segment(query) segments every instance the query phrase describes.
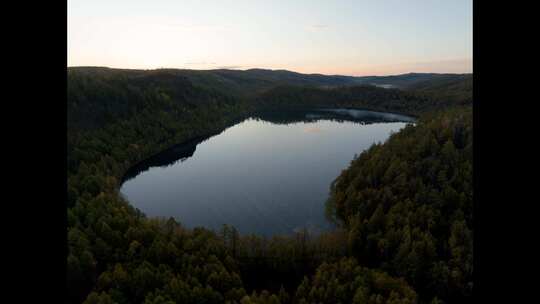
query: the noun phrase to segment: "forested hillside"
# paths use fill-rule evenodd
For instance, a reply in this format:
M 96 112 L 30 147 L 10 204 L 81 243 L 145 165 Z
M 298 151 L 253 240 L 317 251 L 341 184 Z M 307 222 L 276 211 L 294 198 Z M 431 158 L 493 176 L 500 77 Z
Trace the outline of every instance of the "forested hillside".
M 363 265 L 380 269 L 398 277 L 403 277 L 422 295 L 458 301 L 471 294 L 473 266 L 472 229 L 473 217 L 472 160 L 472 114 L 470 108 L 451 110 L 434 115 L 426 115 L 414 126 L 410 125 L 392 136 L 383 144 L 374 145 L 351 163 L 333 183 L 327 207 L 329 216 L 341 223 L 349 232 L 349 244 L 352 254 Z
M 305 74 L 284 70 L 253 69 L 243 70 L 230 70 L 226 69 L 204 70 L 170 69 L 148 70 L 122 69 L 112 69 L 104 67 L 69 67 L 69 71 L 87 75 L 112 77 L 113 75 L 127 77 L 151 77 L 156 74 L 163 73 L 179 78 L 186 79 L 197 87 L 216 90 L 223 94 L 246 97 L 254 97 L 271 89 L 278 86 L 293 86 L 323 88 L 333 88 L 347 86 L 370 85 L 388 85 L 396 89 L 409 90 L 416 86 L 431 87 L 431 84 L 436 84 L 448 82 L 458 82 L 466 78 L 472 78 L 472 74 L 445 74 L 423 73 L 411 73 L 399 75 L 383 76 L 349 76 L 337 75 Z
M 149 79 L 144 75 L 127 75 L 121 71 L 90 73 L 68 71 L 68 198 L 67 203 L 68 227 L 68 257 L 67 261 L 68 289 L 68 303 L 82 303 L 92 290 L 99 292 L 89 295 L 88 303 L 138 303 L 153 298 L 154 287 L 169 284 L 184 284 L 185 281 L 173 281 L 178 275 L 190 273 L 194 279 L 181 276 L 182 280 L 186 280 L 194 302 L 207 297 L 218 303 L 224 298 L 221 293 L 216 301 L 216 291 L 206 288 L 206 279 L 213 273 L 234 273 L 233 264 L 225 264 L 226 253 L 213 233 L 204 230 L 184 231 L 176 222 L 147 219 L 118 196 L 119 181 L 130 166 L 171 145 L 191 138 L 219 131 L 242 115 L 247 107 L 238 100 L 231 100 L 227 96 L 195 87 L 188 81 L 174 77 L 167 73 L 155 72 Z M 230 289 L 242 288 L 236 277 L 232 277 Z M 200 274 L 195 270 L 187 270 L 181 265 L 198 268 L 203 267 L 204 274 Z
M 449 74 L 427 73 L 409 73 L 405 74 L 386 76 L 372 76 L 358 77 L 359 82 L 364 84 L 381 85 L 389 85 L 393 88 L 396 88 L 404 90 L 408 90 L 414 87 L 419 84 L 446 82 L 449 81 L 458 81 L 466 77 L 473 76 L 470 74 Z
M 144 78 L 141 80 L 154 78 L 158 75 L 168 75 L 178 81 L 187 80 L 192 84 L 200 88 L 208 89 L 218 91 L 223 94 L 232 95 L 239 97 L 253 97 L 273 87 L 286 84 L 300 86 L 329 87 L 344 85 L 352 85 L 362 82 L 360 78 L 349 76 L 335 76 L 315 74 L 302 74 L 294 72 L 282 70 L 275 70 L 253 69 L 243 71 L 241 70 L 228 70 L 224 69 L 212 70 L 195 70 L 173 69 L 144 70 L 113 69 L 102 67 L 73 67 L 68 69 L 70 72 L 97 77 L 132 79 Z
M 290 86 L 253 97 L 243 93 L 248 86 L 232 76 L 225 77 L 237 85 L 227 91 L 228 84 L 215 85 L 216 75 L 197 80 L 177 70 L 120 70 L 100 68 L 68 68 L 68 137 L 67 262 L 68 303 L 294 303 L 332 302 L 328 299 L 340 299 L 342 303 L 413 303 L 438 298 L 448 300 L 470 294 L 472 271 L 471 182 L 470 152 L 471 148 L 470 110 L 456 110 L 431 118 L 427 116 L 416 126 L 411 126 L 392 137 L 388 144 L 376 146 L 360 156 L 332 187 L 335 219 L 343 222 L 344 229 L 314 238 L 301 231 L 295 236 L 266 239 L 256 236 L 240 236 L 233 227 L 224 227 L 222 231 L 215 232 L 200 228 L 188 230 L 175 220 L 148 218 L 118 195 L 120 180 L 129 168 L 154 154 L 180 142 L 218 132 L 263 105 L 290 106 L 296 103 L 309 106 L 340 106 L 365 107 L 402 113 L 409 108 L 421 114 L 431 101 L 408 93 L 365 86 L 345 89 L 306 89 Z M 374 208 L 375 200 L 382 201 L 383 208 Z M 267 87 L 266 80 L 256 80 L 260 87 Z M 356 177 L 358 172 L 369 172 L 368 177 Z M 354 198 L 341 196 L 342 191 L 354 194 Z M 392 164 L 391 169 L 386 168 L 379 158 Z M 301 92 L 297 99 L 288 92 Z M 273 104 L 271 93 L 275 95 L 278 104 Z
M 407 90 L 419 95 L 424 96 L 433 100 L 437 100 L 442 103 L 451 104 L 468 105 L 472 104 L 472 100 L 473 78 L 471 74 L 467 74 L 459 77 L 457 76 L 446 78 L 433 79 L 416 83 L 407 88 Z
M 417 114 L 427 108 L 434 108 L 436 104 L 433 100 L 396 89 L 386 89 L 373 86 L 363 85 L 358 86 L 342 87 L 324 89 L 324 88 L 289 86 L 282 86 L 276 87 L 258 96 L 257 101 L 257 106 L 271 109 L 276 108 L 305 107 L 344 107 L 359 108 L 378 111 L 387 111 L 408 114 Z

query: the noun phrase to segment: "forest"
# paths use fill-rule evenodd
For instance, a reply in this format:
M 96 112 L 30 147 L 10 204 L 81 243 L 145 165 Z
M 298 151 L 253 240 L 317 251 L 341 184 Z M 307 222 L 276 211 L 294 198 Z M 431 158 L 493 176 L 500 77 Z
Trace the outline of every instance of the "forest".
M 349 232 L 348 243 L 352 255 L 364 265 L 383 270 L 392 275 L 405 278 L 423 296 L 444 298 L 452 302 L 458 302 L 471 295 L 473 264 L 473 237 L 472 224 L 473 206 L 472 173 L 472 114 L 470 108 L 461 109 L 457 108 L 439 114 L 425 115 L 418 126 L 409 125 L 389 138 L 384 144 L 377 144 L 360 154 L 332 184 L 330 198 L 327 203 L 327 212 L 330 218 L 338 222 Z
M 342 84 L 340 78 L 273 74 L 256 70 L 246 74 L 221 71 L 206 74 L 179 70 L 155 70 L 151 71 L 90 68 L 68 68 L 67 129 L 67 154 L 68 172 L 66 205 L 67 227 L 67 303 L 454 303 L 469 300 L 472 290 L 472 97 L 469 78 L 423 80 L 404 89 L 385 89 L 358 83 Z M 335 106 L 385 111 L 416 115 L 419 121 L 390 137 L 387 142 L 373 146 L 359 155 L 329 187 L 332 192 L 326 205 L 328 217 L 339 225 L 340 229 L 317 236 L 302 231 L 293 236 L 276 236 L 269 239 L 254 235 L 240 235 L 234 227 L 224 226 L 220 232 L 202 228 L 188 229 L 173 218 L 148 218 L 118 194 L 121 181 L 129 168 L 175 144 L 219 132 L 255 110 L 301 107 Z M 229 82 L 216 81 L 225 74 Z

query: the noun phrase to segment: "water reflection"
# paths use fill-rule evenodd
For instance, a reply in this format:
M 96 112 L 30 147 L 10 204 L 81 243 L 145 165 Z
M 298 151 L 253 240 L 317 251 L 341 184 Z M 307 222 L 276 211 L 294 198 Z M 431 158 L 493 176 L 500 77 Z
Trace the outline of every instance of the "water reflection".
M 133 205 L 150 216 L 172 216 L 188 227 L 202 226 L 218 230 L 222 224 L 234 225 L 242 233 L 253 233 L 265 235 L 286 234 L 305 227 L 315 233 L 332 228 L 324 216 L 324 202 L 327 197 L 329 185 L 354 156 L 374 143 L 384 141 L 391 132 L 398 130 L 413 119 L 395 114 L 343 109 L 320 109 L 307 111 L 287 111 L 259 113 L 225 130 L 218 135 L 206 138 L 198 138 L 186 143 L 175 146 L 133 167 L 126 173 L 121 191 Z
M 176 145 L 145 160 L 130 168 L 125 174 L 123 178 L 122 183 L 123 183 L 135 177 L 141 173 L 146 171 L 153 167 L 164 167 L 173 165 L 180 161 L 183 162 L 194 154 L 196 150 L 196 146 L 207 138 L 197 138 L 187 142 Z
M 370 124 L 384 122 L 414 122 L 414 118 L 408 116 L 397 114 L 355 109 L 323 109 L 298 110 L 278 111 L 271 112 L 269 111 L 259 113 L 253 117 L 276 124 L 288 124 L 300 122 L 315 122 L 322 119 L 340 122 L 348 121 L 363 124 Z

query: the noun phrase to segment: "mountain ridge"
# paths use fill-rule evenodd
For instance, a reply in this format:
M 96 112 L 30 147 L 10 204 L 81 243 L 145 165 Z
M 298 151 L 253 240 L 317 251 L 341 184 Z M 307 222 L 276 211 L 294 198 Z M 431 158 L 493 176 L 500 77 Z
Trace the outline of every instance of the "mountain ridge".
M 303 73 L 285 69 L 270 69 L 260 68 L 238 69 L 217 68 L 215 69 L 196 69 L 174 68 L 136 69 L 138 68 L 118 68 L 103 66 L 68 66 L 67 70 L 82 69 L 105 69 L 109 70 L 132 71 L 156 71 L 160 70 L 181 71 L 198 71 L 202 72 L 223 71 L 246 72 L 286 72 L 294 74 L 303 75 L 314 76 L 337 77 L 366 78 L 385 78 L 396 77 L 413 76 L 422 75 L 429 76 L 472 75 L 472 73 L 453 73 L 409 72 L 400 74 L 384 75 L 367 75 L 361 76 L 338 74 L 307 73 Z
M 196 86 L 217 90 L 228 95 L 247 97 L 251 97 L 267 91 L 280 85 L 306 86 L 324 88 L 332 88 L 344 86 L 371 85 L 386 88 L 393 88 L 407 90 L 421 84 L 427 85 L 431 82 L 458 81 L 468 77 L 472 79 L 472 74 L 430 73 L 412 73 L 384 76 L 359 76 L 337 75 L 326 75 L 318 73 L 307 74 L 286 70 L 275 70 L 256 68 L 244 70 L 224 69 L 195 70 L 191 69 L 173 69 L 169 68 L 157 69 L 122 69 L 92 66 L 82 67 L 68 67 L 68 73 L 123 75 L 127 77 L 132 77 L 146 75 L 157 75 L 163 73 L 168 73 L 172 75 L 185 77 Z

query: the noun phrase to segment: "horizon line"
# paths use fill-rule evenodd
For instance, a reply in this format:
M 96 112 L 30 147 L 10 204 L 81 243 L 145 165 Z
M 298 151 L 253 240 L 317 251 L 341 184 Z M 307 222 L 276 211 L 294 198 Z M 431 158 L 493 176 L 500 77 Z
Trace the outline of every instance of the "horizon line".
M 379 77 L 397 76 L 411 74 L 425 74 L 448 75 L 473 75 L 473 72 L 456 73 L 444 72 L 408 72 L 397 74 L 377 74 L 357 75 L 335 74 L 309 73 L 303 73 L 291 70 L 283 69 L 257 68 L 249 68 L 245 69 L 237 68 L 225 68 L 203 69 L 178 68 L 172 67 L 168 67 L 150 68 L 146 69 L 142 68 L 124 68 L 104 66 L 93 66 L 91 65 L 87 66 L 81 65 L 79 66 L 67 66 L 67 68 L 101 68 L 121 70 L 145 71 L 166 70 L 178 70 L 201 71 L 213 71 L 220 70 L 237 71 L 241 71 L 245 72 L 251 70 L 281 71 L 289 72 L 306 75 L 338 76 L 355 77 L 368 77 L 372 76 Z

